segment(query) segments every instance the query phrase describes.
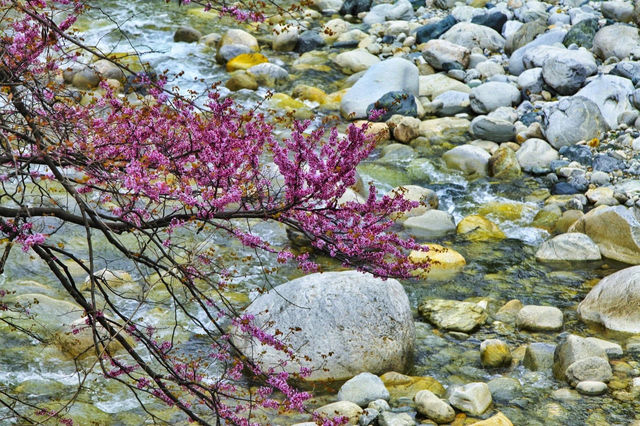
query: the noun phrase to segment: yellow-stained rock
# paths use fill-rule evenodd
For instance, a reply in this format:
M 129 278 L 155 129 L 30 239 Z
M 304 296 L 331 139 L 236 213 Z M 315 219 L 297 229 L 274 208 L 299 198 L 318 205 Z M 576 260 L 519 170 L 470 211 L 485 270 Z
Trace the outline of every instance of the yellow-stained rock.
M 263 55 L 259 53 L 245 53 L 237 56 L 232 59 L 227 63 L 226 68 L 228 72 L 231 72 L 239 70 L 247 70 L 252 67 L 259 64 L 263 63 L 268 62 L 268 59 Z
M 513 426 L 513 424 L 503 413 L 499 412 L 497 414 L 485 420 L 474 423 L 472 425 L 479 426 Z
M 295 98 L 316 102 L 319 104 L 324 104 L 327 100 L 327 94 L 321 89 L 311 86 L 301 84 L 296 86 L 293 90 L 292 95 Z
M 477 214 L 484 216 L 491 215 L 501 220 L 519 220 L 525 212 L 533 210 L 533 207 L 522 203 L 498 202 L 490 202 L 481 206 Z
M 474 241 L 484 241 L 494 239 L 502 239 L 507 238 L 497 225 L 484 217 L 480 215 L 471 215 L 464 218 L 457 226 L 457 234 L 465 234 L 468 239 Z
M 280 108 L 291 109 L 291 110 L 299 108 L 306 108 L 306 105 L 302 102 L 295 99 L 283 93 L 275 93 L 271 98 L 271 103 L 275 106 Z
M 426 244 L 422 246 L 430 249 L 426 252 L 418 251 L 411 251 L 409 255 L 409 260 L 416 264 L 421 263 L 426 261 L 430 263 L 430 267 L 426 270 L 422 268 L 417 269 L 413 271 L 413 275 L 424 279 L 429 278 L 446 278 L 456 274 L 466 265 L 466 261 L 462 255 L 453 249 L 447 248 L 437 244 Z
M 416 393 L 422 390 L 429 390 L 439 397 L 443 397 L 445 393 L 444 387 L 434 378 L 427 376 L 409 376 L 396 372 L 387 372 L 380 377 L 391 396 L 392 401 L 393 400 L 403 397 L 405 397 L 413 399 Z

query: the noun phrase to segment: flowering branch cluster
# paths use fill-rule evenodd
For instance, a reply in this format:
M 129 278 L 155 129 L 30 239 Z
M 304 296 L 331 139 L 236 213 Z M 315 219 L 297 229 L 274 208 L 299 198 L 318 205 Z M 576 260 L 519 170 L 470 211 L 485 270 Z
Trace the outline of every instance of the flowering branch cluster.
M 274 246 L 237 220 L 276 222 L 305 236 L 312 247 L 358 269 L 384 277 L 407 277 L 416 266 L 407 259 L 407 251 L 421 249 L 415 242 L 397 237 L 388 216 L 417 206 L 396 192 L 382 197 L 371 186 L 365 202 L 341 202 L 345 192 L 357 182 L 356 166 L 375 148 L 364 127 L 350 126 L 346 135 L 312 128 L 312 122 L 295 123 L 287 139 L 274 138 L 273 127 L 259 112 L 242 110 L 212 89 L 203 108 L 196 106 L 188 99 L 167 90 L 163 75 L 152 81 L 145 74 L 137 77 L 147 94 L 134 99 L 116 94 L 105 81 L 91 102 L 79 104 L 60 78 L 65 63 L 78 61 L 78 50 L 110 61 L 128 74 L 132 71 L 74 38 L 68 30 L 87 6 L 80 0 L 0 0 L 0 186 L 0 238 L 34 254 L 47 265 L 72 300 L 84 310 L 85 322 L 69 331 L 75 339 L 88 334 L 105 377 L 121 383 L 137 396 L 146 395 L 178 408 L 190 419 L 205 424 L 221 418 L 236 424 L 252 424 L 253 406 L 280 411 L 303 411 L 310 394 L 296 390 L 289 374 L 252 364 L 228 339 L 228 324 L 295 359 L 296 355 L 286 342 L 255 327 L 249 317 L 240 315 L 225 294 L 245 258 L 231 258 L 212 245 L 188 244 L 201 233 L 235 241 L 247 249 L 272 255 L 281 265 L 291 261 L 307 272 L 320 269 L 312 254 Z M 174 336 L 160 336 L 155 328 L 124 309 L 109 281 L 97 273 L 94 265 L 99 262 L 93 247 L 97 238 L 105 242 L 143 276 L 145 293 L 137 301 L 143 310 L 149 293 L 161 287 L 176 317 L 184 317 L 210 345 L 207 353 L 196 355 L 181 352 Z M 80 254 L 64 247 L 56 237 L 61 229 L 85 230 L 87 249 Z M 72 262 L 88 274 L 89 293 L 79 287 L 65 262 Z M 260 13 L 222 6 L 222 11 L 239 19 L 262 20 Z M 247 385 L 247 376 L 262 383 L 256 392 Z M 319 419 L 326 424 L 341 424 L 345 419 Z M 311 372 L 302 370 L 296 379 L 303 378 Z

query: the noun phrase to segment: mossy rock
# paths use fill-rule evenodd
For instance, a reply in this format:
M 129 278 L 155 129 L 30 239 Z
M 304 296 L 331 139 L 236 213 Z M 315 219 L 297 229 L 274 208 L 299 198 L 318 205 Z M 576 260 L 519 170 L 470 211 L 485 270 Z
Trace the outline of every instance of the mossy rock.
M 449 278 L 456 274 L 466 265 L 466 261 L 462 255 L 455 250 L 436 244 L 426 244 L 422 246 L 428 248 L 428 251 L 411 251 L 409 255 L 409 259 L 412 263 L 417 264 L 429 261 L 430 265 L 428 269 L 419 268 L 413 271 L 412 275 L 425 279 L 431 278 L 436 279 L 442 279 Z
M 491 216 L 501 220 L 515 221 L 521 219 L 524 214 L 533 212 L 534 207 L 521 203 L 499 202 L 491 202 L 481 205 L 478 211 L 478 214 L 484 216 Z

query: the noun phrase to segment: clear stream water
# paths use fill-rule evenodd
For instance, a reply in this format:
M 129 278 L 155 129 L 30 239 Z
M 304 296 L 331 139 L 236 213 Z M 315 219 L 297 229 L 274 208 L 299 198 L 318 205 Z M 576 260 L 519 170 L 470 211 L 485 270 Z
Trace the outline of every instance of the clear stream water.
M 575 308 L 598 279 L 625 266 L 608 260 L 583 264 L 540 265 L 534 258 L 535 250 L 548 235 L 546 231 L 529 226 L 542 203 L 536 195 L 544 186 L 536 178 L 526 177 L 506 183 L 487 179 L 469 180 L 442 165 L 439 155 L 450 147 L 444 144 L 414 155 L 421 158 L 420 162 L 402 161 L 387 162 L 378 149 L 359 169 L 365 181 L 372 181 L 384 192 L 399 184 L 419 184 L 435 190 L 439 196 L 440 208 L 453 214 L 457 221 L 469 214 L 482 212 L 499 225 L 509 238 L 498 242 L 471 242 L 457 235 L 442 239 L 438 243 L 454 248 L 467 259 L 467 267 L 452 279 L 404 283 L 414 310 L 425 296 L 452 299 L 484 298 L 489 300 L 489 310 L 494 311 L 514 297 L 526 304 L 539 304 L 559 307 L 565 314 L 565 331 L 623 342 L 625 338 L 584 324 L 577 319 Z M 486 381 L 502 376 L 517 378 L 523 386 L 510 401 L 494 403 L 494 408 L 503 412 L 517 425 L 577 424 L 627 424 L 640 415 L 640 401 L 618 401 L 609 393 L 602 397 L 582 397 L 576 401 L 558 401 L 551 398 L 550 392 L 567 384 L 556 382 L 549 372 L 531 372 L 520 366 L 510 370 L 485 370 L 479 362 L 479 344 L 485 338 L 500 337 L 513 348 L 534 341 L 555 342 L 558 333 L 527 333 L 508 327 L 497 330 L 487 325 L 465 340 L 437 332 L 424 322 L 419 322 L 417 348 L 412 374 L 433 376 L 446 386 L 473 381 Z M 170 82 L 184 92 L 201 93 L 214 82 L 227 79 L 228 75 L 215 60 L 215 51 L 200 44 L 173 43 L 173 34 L 178 25 L 191 25 L 205 34 L 239 26 L 229 20 L 216 18 L 193 7 L 181 7 L 156 1 L 108 0 L 93 3 L 99 7 L 77 23 L 87 44 L 98 45 L 104 52 L 138 52 L 155 69 L 181 75 Z M 74 363 L 52 345 L 43 349 L 37 341 L 1 326 L 6 331 L 0 334 L 0 381 L 3 390 L 17 393 L 31 401 L 54 405 L 70 396 L 79 382 Z M 140 424 L 145 417 L 135 400 L 121 387 L 102 378 L 101 374 L 90 374 L 80 395 L 70 414 L 80 424 Z M 64 300 L 64 294 L 47 269 L 28 254 L 14 250 L 10 262 L 0 280 L 3 288 L 14 290 L 18 294 L 41 294 Z M 294 84 L 302 83 L 317 86 L 330 92 L 339 88 L 345 78 L 337 69 L 326 72 L 310 71 L 294 73 L 291 85 L 276 89 L 287 93 Z M 261 285 L 261 269 L 255 264 L 238 265 L 245 278 L 234 288 L 236 305 L 241 306 L 257 294 L 255 289 Z M 82 230 L 67 226 L 62 234 L 65 244 L 84 254 Z M 275 245 L 287 245 L 287 239 L 282 229 L 263 224 L 259 231 Z M 160 305 L 141 312 L 149 323 L 162 329 L 168 319 Z M 112 269 L 126 268 L 115 252 L 105 245 L 99 248 L 104 261 Z M 197 350 L 203 344 L 197 339 L 198 329 L 180 328 L 189 350 Z M 266 88 L 253 92 L 233 95 L 244 105 L 252 105 L 267 94 Z M 298 55 L 272 52 L 265 48 L 263 53 L 273 61 L 288 67 Z M 157 411 L 175 424 L 185 421 L 174 410 L 156 405 Z M 285 269 L 270 278 L 277 284 L 300 274 L 296 270 Z M 638 360 L 624 356 L 619 371 L 638 369 Z M 242 247 L 225 241 L 213 241 L 231 252 L 242 252 Z M 275 418 L 274 423 L 285 424 L 300 421 L 305 417 Z M 616 372 L 617 382 L 628 385 L 630 375 Z M 319 392 L 320 401 L 332 400 L 331 393 Z M 134 311 L 138 305 L 129 300 L 128 310 Z

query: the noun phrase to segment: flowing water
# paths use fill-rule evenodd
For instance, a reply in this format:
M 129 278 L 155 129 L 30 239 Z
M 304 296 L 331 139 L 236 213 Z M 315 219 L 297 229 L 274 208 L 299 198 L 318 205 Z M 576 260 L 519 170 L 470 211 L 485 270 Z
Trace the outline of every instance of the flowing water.
M 444 166 L 439 157 L 446 147 L 434 145 L 405 161 L 387 162 L 379 149 L 358 168 L 365 181 L 373 181 L 383 193 L 400 184 L 418 184 L 435 190 L 440 198 L 440 209 L 450 212 L 458 221 L 466 215 L 481 212 L 499 225 L 508 238 L 495 242 L 472 242 L 458 236 L 441 239 L 438 243 L 454 248 L 466 258 L 467 266 L 455 278 L 404 283 L 414 310 L 424 297 L 462 300 L 479 297 L 489 301 L 489 310 L 494 311 L 511 299 L 518 299 L 525 304 L 558 306 L 565 314 L 564 330 L 624 342 L 624 338 L 580 323 L 575 308 L 598 279 L 625 266 L 608 260 L 583 264 L 541 264 L 533 258 L 537 248 L 548 236 L 546 231 L 530 226 L 533 218 L 543 204 L 535 195 L 545 188 L 539 179 L 526 177 L 506 183 L 483 179 L 469 180 Z M 479 362 L 479 343 L 486 338 L 500 336 L 513 347 L 533 341 L 555 342 L 558 333 L 525 333 L 508 326 L 498 330 L 486 326 L 466 340 L 458 340 L 456 335 L 436 333 L 428 324 L 419 322 L 417 348 L 412 374 L 434 376 L 446 386 L 471 381 L 485 381 L 504 375 L 516 378 L 524 385 L 509 401 L 494 404 L 516 424 L 628 424 L 640 411 L 639 401 L 624 402 L 609 396 L 594 398 L 583 397 L 576 401 L 557 401 L 550 397 L 551 391 L 567 385 L 555 381 L 549 372 L 532 372 L 518 366 L 514 371 L 485 370 Z M 239 26 L 230 20 L 218 18 L 195 7 L 179 7 L 173 2 L 111 0 L 95 2 L 101 10 L 94 10 L 76 24 L 87 44 L 99 46 L 106 53 L 138 52 L 153 69 L 179 75 L 169 81 L 183 93 L 201 93 L 215 82 L 228 78 L 228 74 L 215 61 L 215 51 L 197 43 L 173 43 L 173 33 L 178 25 L 191 25 L 205 34 Z M 2 324 L 3 332 L 0 336 L 0 381 L 4 389 L 45 404 L 66 400 L 76 387 L 79 380 L 74 363 L 52 346 L 44 349 L 31 337 L 10 331 Z M 126 390 L 96 374 L 90 374 L 71 414 L 81 424 L 140 424 L 143 414 Z M 64 293 L 45 267 L 27 254 L 14 250 L 10 263 L 1 277 L 2 287 L 23 294 L 38 294 L 64 300 Z M 233 290 L 236 304 L 240 307 L 257 294 L 256 289 L 261 286 L 261 270 L 257 264 L 238 265 L 244 277 Z M 329 72 L 305 71 L 292 75 L 292 85 L 301 83 L 319 87 L 329 92 L 338 89 L 345 76 L 333 69 Z M 65 244 L 76 249 L 80 256 L 85 255 L 82 230 L 70 227 L 64 231 Z M 118 260 L 117 253 L 104 244 L 98 248 L 105 263 L 112 269 L 123 269 L 127 264 Z M 282 229 L 265 226 L 259 232 L 275 245 L 287 245 L 287 239 Z M 143 312 L 149 324 L 161 328 L 166 320 L 162 309 L 156 308 Z M 234 95 L 241 104 L 252 105 L 267 94 L 266 88 L 254 92 Z M 198 329 L 181 328 L 189 351 L 199 349 Z M 266 55 L 274 62 L 288 66 L 298 55 L 266 51 Z M 272 278 L 274 285 L 299 275 L 299 271 L 284 269 Z M 182 421 L 175 410 L 157 406 L 166 418 Z M 632 370 L 638 368 L 638 360 L 626 357 L 621 360 Z M 138 306 L 130 300 L 127 309 L 133 312 Z M 242 251 L 241 247 L 230 244 L 229 251 Z M 287 94 L 289 87 L 277 88 Z M 276 419 L 279 424 L 293 420 Z

